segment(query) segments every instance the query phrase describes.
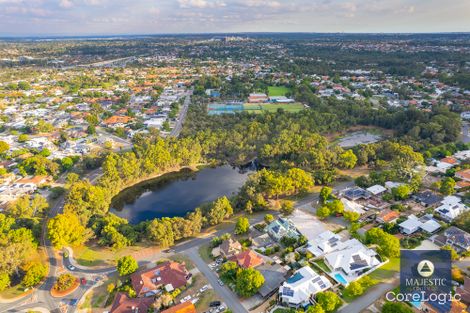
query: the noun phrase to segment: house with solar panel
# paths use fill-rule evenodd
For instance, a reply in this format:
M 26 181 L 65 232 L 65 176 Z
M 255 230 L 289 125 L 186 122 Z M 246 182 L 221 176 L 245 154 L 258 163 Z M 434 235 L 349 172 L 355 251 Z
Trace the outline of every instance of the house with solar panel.
M 336 250 L 341 247 L 342 243 L 342 238 L 338 235 L 328 230 L 318 235 L 314 240 L 308 241 L 306 249 L 316 257 L 319 257 Z
M 287 279 L 279 289 L 279 302 L 285 305 L 296 308 L 304 308 L 314 303 L 314 296 L 318 293 L 326 290 L 332 287 L 331 282 L 324 276 L 317 274 L 313 269 L 308 266 L 305 266 L 296 271 L 292 276 Z
M 276 241 L 278 242 L 284 237 L 296 238 L 296 239 L 300 237 L 300 234 L 294 225 L 289 219 L 283 218 L 278 218 L 278 219 L 270 223 L 267 227 L 267 231 L 270 236 Z
M 462 202 L 460 197 L 452 196 L 447 196 L 441 201 L 441 205 L 434 210 L 441 218 L 447 222 L 451 222 L 457 217 L 461 214 L 469 210 L 469 207 Z
M 339 283 L 345 286 L 376 269 L 383 264 L 378 254 L 372 249 L 365 246 L 356 239 L 351 239 L 344 242 L 334 251 L 324 255 L 324 262 L 331 271 L 330 276 L 334 278 Z

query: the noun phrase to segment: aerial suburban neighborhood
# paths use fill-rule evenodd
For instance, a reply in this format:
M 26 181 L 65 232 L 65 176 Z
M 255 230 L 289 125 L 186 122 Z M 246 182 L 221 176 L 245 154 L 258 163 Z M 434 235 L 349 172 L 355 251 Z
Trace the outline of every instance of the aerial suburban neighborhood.
M 197 34 L 102 37 L 0 38 L 0 312 L 219 313 L 318 313 L 467 312 L 470 304 L 470 40 L 468 33 L 417 34 L 210 33 Z M 402 258 L 410 253 L 416 257 L 442 255 L 449 275 L 445 286 L 453 297 L 452 301 L 398 300 L 404 290 L 401 279 L 407 269 Z M 422 274 L 421 261 L 414 271 L 425 278 L 445 271 L 433 262 L 431 274 Z

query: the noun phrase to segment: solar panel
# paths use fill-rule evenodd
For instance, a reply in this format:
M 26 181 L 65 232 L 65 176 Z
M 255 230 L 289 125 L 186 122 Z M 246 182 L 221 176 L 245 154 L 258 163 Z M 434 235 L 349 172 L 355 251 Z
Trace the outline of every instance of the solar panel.
M 283 295 L 291 297 L 294 295 L 294 291 L 289 288 L 285 287 L 284 286 L 282 293 Z

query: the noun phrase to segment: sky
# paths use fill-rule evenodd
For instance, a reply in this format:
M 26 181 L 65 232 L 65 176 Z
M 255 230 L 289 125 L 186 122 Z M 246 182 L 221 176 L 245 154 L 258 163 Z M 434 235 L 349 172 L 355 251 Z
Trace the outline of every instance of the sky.
M 284 0 L 0 0 L 0 35 L 7 36 L 88 35 L 138 34 L 197 33 L 242 32 L 369 32 L 373 33 L 392 32 L 470 32 L 470 0 Z

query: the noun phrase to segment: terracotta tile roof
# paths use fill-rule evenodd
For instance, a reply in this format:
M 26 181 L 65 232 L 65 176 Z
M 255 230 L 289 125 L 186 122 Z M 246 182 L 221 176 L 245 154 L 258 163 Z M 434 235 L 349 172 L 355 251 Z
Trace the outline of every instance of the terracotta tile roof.
M 136 312 L 146 313 L 151 305 L 154 301 L 152 297 L 146 298 L 130 298 L 124 293 L 119 292 L 116 295 L 110 311 L 112 313 L 138 313 Z
M 455 158 L 451 157 L 446 157 L 442 159 L 439 161 L 451 164 L 457 164 L 458 162 Z
M 385 223 L 388 223 L 396 219 L 400 216 L 400 214 L 399 212 L 388 209 L 384 210 L 382 210 L 378 215 L 377 217 L 382 219 Z
M 180 263 L 167 261 L 147 270 L 137 272 L 131 275 L 131 280 L 133 287 L 139 297 L 140 296 L 170 284 L 174 289 L 179 288 L 187 284 L 188 281 L 191 276 L 187 270 L 184 263 Z
M 470 180 L 470 169 L 467 169 L 460 171 L 456 173 L 456 176 L 461 178 L 465 180 Z
M 160 313 L 197 313 L 196 309 L 194 305 L 194 304 L 189 301 L 174 306 L 169 308 L 169 309 L 163 311 Z
M 458 181 L 457 183 L 456 181 L 456 186 L 459 188 L 463 188 L 470 187 L 470 182 L 466 181 Z
M 254 252 L 251 250 L 246 250 L 230 258 L 230 260 L 235 261 L 240 267 L 247 268 L 253 268 L 260 265 L 264 263 L 264 260 Z
M 24 183 L 32 183 L 38 185 L 43 183 L 47 181 L 48 177 L 46 176 L 36 176 L 32 177 L 28 177 L 17 180 L 16 183 L 26 184 Z
M 127 116 L 118 116 L 114 115 L 116 116 L 112 116 L 107 119 L 103 121 L 104 124 L 109 125 L 121 123 L 128 123 L 131 119 L 131 117 Z

